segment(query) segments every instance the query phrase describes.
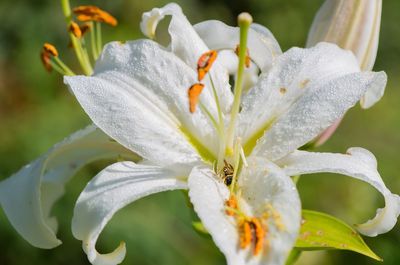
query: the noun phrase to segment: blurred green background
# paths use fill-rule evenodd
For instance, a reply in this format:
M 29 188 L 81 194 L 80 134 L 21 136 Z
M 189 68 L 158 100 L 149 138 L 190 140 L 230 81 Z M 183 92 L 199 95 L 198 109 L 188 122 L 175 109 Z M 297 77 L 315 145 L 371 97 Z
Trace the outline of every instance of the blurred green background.
M 39 59 L 39 51 L 45 41 L 56 44 L 64 61 L 77 70 L 72 50 L 67 48 L 68 40 L 59 1 L 49 0 L 0 0 L 0 179 L 4 179 L 72 132 L 89 124 L 88 118 L 62 83 L 62 78 L 55 73 L 49 74 L 44 70 Z M 186 206 L 185 196 L 180 192 L 169 192 L 141 200 L 125 208 L 114 217 L 101 236 L 98 245 L 99 251 L 110 251 L 123 239 L 127 244 L 127 256 L 123 264 L 199 264 L 224 264 L 224 258 L 210 240 L 196 234 L 191 227 L 192 213 Z M 379 51 L 375 70 L 385 70 L 390 78 L 384 98 L 372 109 L 365 111 L 357 107 L 351 110 L 334 136 L 321 150 L 335 152 L 344 152 L 348 147 L 361 146 L 371 150 L 378 158 L 380 171 L 388 187 L 395 193 L 400 193 L 400 161 L 398 153 L 400 145 L 399 131 L 400 127 L 400 28 L 398 24 L 400 0 L 384 0 Z M 284 51 L 293 46 L 304 46 L 309 26 L 322 0 L 178 0 L 192 24 L 207 19 L 218 19 L 235 26 L 236 15 L 242 11 L 249 11 L 256 21 L 268 27 L 274 33 Z M 59 236 L 65 243 L 54 250 L 41 250 L 30 246 L 11 227 L 3 213 L 0 209 L 0 265 L 31 264 L 89 264 L 79 242 L 72 237 L 70 225 L 74 203 L 87 181 L 111 161 L 103 161 L 87 166 L 67 186 L 67 194 L 57 205 L 54 211 L 60 222 Z M 383 205 L 381 195 L 365 184 L 337 174 L 303 176 L 298 185 L 304 208 L 323 211 L 344 219 L 350 224 L 364 221 L 373 215 L 376 208 Z M 105 41 L 143 38 L 139 30 L 139 24 L 142 13 L 168 2 L 163 0 L 122 0 L 104 1 L 71 1 L 72 6 L 84 4 L 95 4 L 109 11 L 118 18 L 120 24 L 115 28 L 103 27 Z M 297 264 L 376 264 L 380 263 L 359 255 L 344 251 L 320 251 L 304 253 Z M 387 265 L 400 264 L 400 228 L 398 224 L 390 233 L 366 240 Z

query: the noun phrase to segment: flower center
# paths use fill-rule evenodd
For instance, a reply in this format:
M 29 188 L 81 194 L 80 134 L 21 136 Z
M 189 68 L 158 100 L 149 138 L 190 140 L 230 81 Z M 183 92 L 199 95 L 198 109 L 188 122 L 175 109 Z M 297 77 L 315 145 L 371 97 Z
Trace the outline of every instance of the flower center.
M 236 123 L 240 108 L 241 99 L 243 88 L 243 80 L 244 68 L 250 66 L 250 61 L 249 52 L 247 48 L 247 37 L 252 18 L 248 13 L 243 13 L 238 16 L 238 21 L 240 29 L 240 42 L 237 46 L 235 52 L 239 59 L 235 84 L 233 92 L 234 98 L 231 110 L 229 123 L 226 128 L 217 92 L 211 74 L 209 74 L 213 64 L 216 60 L 218 53 L 214 50 L 209 51 L 200 56 L 197 64 L 198 82 L 193 85 L 188 89 L 189 107 L 191 113 L 195 113 L 197 104 L 203 113 L 205 113 L 213 124 L 218 134 L 219 140 L 218 156 L 215 169 L 216 173 L 230 190 L 230 197 L 225 203 L 226 208 L 225 213 L 234 219 L 238 230 L 239 238 L 239 247 L 243 249 L 252 248 L 255 256 L 263 252 L 268 242 L 266 238 L 268 231 L 268 225 L 271 218 L 275 221 L 275 225 L 279 227 L 280 222 L 277 214 L 270 208 L 266 208 L 263 212 L 262 216 L 250 216 L 245 214 L 241 209 L 238 199 L 242 201 L 240 188 L 237 185 L 238 174 L 242 167 L 247 167 L 245 155 L 241 142 L 241 138 L 235 134 Z M 200 99 L 200 95 L 205 86 L 202 82 L 207 74 L 209 78 L 218 114 L 218 119 L 215 119 L 211 113 L 202 103 Z
M 238 63 L 237 77 L 233 91 L 234 95 L 234 99 L 231 110 L 229 123 L 226 129 L 218 94 L 214 84 L 213 78 L 209 72 L 218 55 L 217 51 L 213 50 L 208 51 L 201 55 L 197 63 L 198 83 L 193 84 L 188 90 L 189 106 L 190 112 L 194 113 L 198 104 L 203 113 L 205 113 L 213 124 L 218 134 L 219 141 L 218 154 L 216 165 L 216 172 L 220 172 L 226 169 L 229 163 L 225 162 L 233 160 L 236 170 L 232 167 L 232 174 L 228 177 L 225 176 L 226 184 L 234 186 L 236 179 L 236 173 L 239 168 L 240 153 L 245 162 L 243 149 L 240 143 L 241 140 L 235 135 L 236 122 L 240 109 L 241 98 L 243 89 L 243 80 L 244 68 L 250 66 L 250 59 L 247 47 L 247 37 L 252 18 L 248 13 L 241 13 L 238 18 L 238 22 L 240 29 L 240 42 L 237 46 L 235 51 L 239 58 Z M 218 115 L 217 120 L 201 101 L 200 98 L 201 93 L 205 86 L 202 82 L 207 74 L 208 75 Z

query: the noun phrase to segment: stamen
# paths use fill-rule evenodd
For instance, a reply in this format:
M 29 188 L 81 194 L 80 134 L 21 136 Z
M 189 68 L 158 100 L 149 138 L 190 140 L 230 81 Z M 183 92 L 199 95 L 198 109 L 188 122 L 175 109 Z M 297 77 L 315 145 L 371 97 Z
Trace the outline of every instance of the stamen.
M 69 32 L 71 32 L 76 38 L 80 38 L 82 37 L 82 33 L 81 29 L 77 23 L 73 22 L 71 22 L 69 28 Z
M 71 69 L 64 64 L 58 57 L 59 54 L 56 48 L 52 44 L 46 43 L 45 43 L 41 52 L 41 60 L 46 70 L 49 72 L 53 69 L 63 75 L 74 75 L 74 74 Z
M 69 34 L 71 42 L 71 46 L 72 46 L 75 52 L 77 58 L 82 69 L 86 75 L 91 75 L 93 71 L 93 69 L 87 53 L 86 49 L 83 48 L 81 41 L 70 32 Z M 72 21 L 72 15 L 69 0 L 61 0 L 61 4 L 64 16 L 66 20 L 67 25 L 67 29 L 68 28 Z
M 241 98 L 243 87 L 243 76 L 246 59 L 247 43 L 247 37 L 250 26 L 252 22 L 252 18 L 250 14 L 246 13 L 241 13 L 238 17 L 238 22 L 240 29 L 240 40 L 239 51 L 238 55 L 239 57 L 237 77 L 235 84 L 234 93 L 234 99 L 231 112 L 231 117 L 230 122 L 227 133 L 226 154 L 232 153 L 234 138 L 235 131 L 236 121 L 240 108 Z
M 47 52 L 46 53 L 43 49 L 40 54 L 40 57 L 43 64 L 45 68 L 48 72 L 51 72 L 52 71 L 51 60 L 50 56 Z
M 198 77 L 198 81 L 200 82 L 209 71 L 210 70 L 212 65 L 216 59 L 217 57 L 217 51 L 213 50 L 211 50 L 207 52 L 203 54 L 202 54 L 198 61 L 197 65 Z
M 94 22 L 89 22 L 89 24 L 92 29 L 90 33 L 91 50 L 92 54 L 94 60 L 97 60 L 98 56 L 99 56 L 100 52 L 98 49 L 98 43 L 96 35 L 98 35 L 96 28 L 94 25 Z
M 80 28 L 82 36 L 83 36 L 91 29 L 91 25 L 88 23 L 84 23 L 86 24 L 81 25 Z
M 234 216 L 236 214 L 238 207 L 238 203 L 235 195 L 232 194 L 229 198 L 225 203 L 226 207 L 227 205 L 226 214 L 229 216 Z
M 250 67 L 251 59 L 249 54 L 249 50 L 247 47 L 246 52 L 245 64 L 246 68 L 249 68 Z M 237 45 L 235 51 L 236 55 L 240 56 L 239 55 L 239 50 L 240 45 Z
M 253 234 L 254 238 L 254 244 L 253 255 L 257 255 L 260 254 L 264 247 L 264 240 L 267 232 L 264 228 L 259 218 L 253 217 L 250 222 L 251 222 L 251 226 L 254 232 Z
M 88 5 L 84 6 L 79 6 L 73 9 L 73 12 L 77 15 L 77 19 L 82 22 L 95 21 L 104 23 L 108 24 L 112 26 L 116 26 L 118 23 L 115 17 L 112 16 L 112 15 L 96 6 Z
M 251 243 L 253 243 L 253 255 L 255 256 L 259 254 L 263 251 L 265 244 L 265 237 L 267 233 L 267 227 L 264 227 L 260 219 L 255 217 L 249 218 L 242 218 L 238 221 L 239 243 L 240 248 L 244 249 L 250 246 Z
M 197 104 L 199 100 L 199 97 L 204 87 L 204 85 L 200 83 L 197 83 L 193 85 L 188 89 L 189 104 L 189 108 L 191 113 L 194 113 L 196 109 Z
M 212 88 L 213 94 L 215 101 L 217 109 L 219 126 L 217 127 L 216 127 L 219 133 L 220 140 L 219 141 L 219 148 L 217 164 L 217 168 L 221 170 L 222 164 L 223 159 L 224 161 L 225 151 L 225 143 L 226 145 L 225 138 L 225 124 L 223 118 L 223 116 L 219 99 L 213 80 L 211 75 L 209 75 L 210 81 Z
M 248 220 L 244 219 L 240 221 L 239 222 L 238 226 L 239 230 L 239 238 L 240 248 L 245 249 L 243 248 L 247 248 L 251 243 L 252 239 L 252 233 L 250 223 Z
M 54 45 L 47 43 L 46 42 L 43 46 L 44 53 L 45 52 L 49 54 L 49 55 L 57 57 L 58 56 L 58 52 Z
M 209 111 L 200 100 L 199 105 L 200 109 L 203 111 L 210 120 L 215 128 L 218 128 L 218 124 L 217 122 Z M 217 132 L 219 133 L 218 130 Z

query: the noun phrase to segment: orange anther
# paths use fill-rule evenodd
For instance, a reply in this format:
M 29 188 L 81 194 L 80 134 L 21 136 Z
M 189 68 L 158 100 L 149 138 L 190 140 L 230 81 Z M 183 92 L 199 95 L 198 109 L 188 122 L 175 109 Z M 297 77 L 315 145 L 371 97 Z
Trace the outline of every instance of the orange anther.
M 82 33 L 81 29 L 77 23 L 73 22 L 71 22 L 69 27 L 68 29 L 76 38 L 80 38 L 82 37 Z
M 193 85 L 188 89 L 189 105 L 190 112 L 193 113 L 195 112 L 199 97 L 204 87 L 204 85 L 200 83 L 197 83 Z
M 89 31 L 91 27 L 90 24 L 86 23 L 82 25 L 81 24 L 80 28 L 82 35 L 82 36 Z
M 42 62 L 45 68 L 48 72 L 51 72 L 52 71 L 52 67 L 50 61 L 50 55 L 46 52 L 43 50 L 42 49 L 40 56 Z
M 246 68 L 249 68 L 250 66 L 251 60 L 249 54 L 249 49 L 247 49 L 246 52 L 245 64 Z M 235 51 L 236 55 L 240 56 L 239 55 L 239 47 L 240 49 L 239 45 L 237 45 Z
M 58 56 L 58 52 L 56 48 L 52 44 L 46 43 L 43 46 L 43 51 L 49 55 L 57 57 Z
M 213 50 L 211 50 L 201 55 L 197 64 L 198 78 L 199 83 L 209 71 L 210 70 L 212 65 L 216 59 L 217 57 L 217 51 Z
M 236 199 L 235 195 L 231 195 L 227 201 L 225 203 L 226 206 L 230 208 L 226 210 L 226 214 L 230 216 L 234 216 L 235 215 L 235 211 L 233 211 L 233 209 L 237 209 L 238 207 L 237 199 Z
M 250 222 L 251 223 L 251 227 L 253 231 L 253 236 L 254 246 L 253 253 L 254 255 L 258 255 L 263 249 L 264 245 L 264 241 L 266 233 L 266 229 L 263 226 L 260 220 L 260 219 L 253 217 Z
M 112 26 L 116 26 L 118 22 L 117 21 L 112 15 L 105 11 L 95 6 L 89 5 L 85 5 L 87 6 L 79 6 L 73 9 L 73 11 L 77 16 L 77 20 L 85 22 L 90 21 L 94 21 L 106 23 Z
M 239 225 L 239 238 L 240 248 L 244 249 L 250 245 L 252 240 L 252 233 L 250 223 L 248 220 L 241 220 L 238 225 Z

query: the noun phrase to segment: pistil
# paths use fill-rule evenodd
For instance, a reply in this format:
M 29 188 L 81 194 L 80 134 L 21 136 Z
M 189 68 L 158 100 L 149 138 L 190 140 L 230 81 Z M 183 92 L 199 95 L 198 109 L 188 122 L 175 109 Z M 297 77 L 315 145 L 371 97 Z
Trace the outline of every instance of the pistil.
M 243 77 L 244 69 L 246 64 L 247 52 L 247 40 L 249 28 L 252 22 L 252 18 L 250 14 L 246 13 L 241 13 L 238 17 L 238 22 L 240 29 L 240 41 L 238 54 L 239 60 L 238 65 L 237 78 L 235 83 L 234 92 L 234 99 L 231 112 L 231 117 L 227 133 L 226 155 L 230 155 L 233 153 L 233 149 L 234 141 L 236 120 L 240 109 L 241 98 L 243 87 Z

